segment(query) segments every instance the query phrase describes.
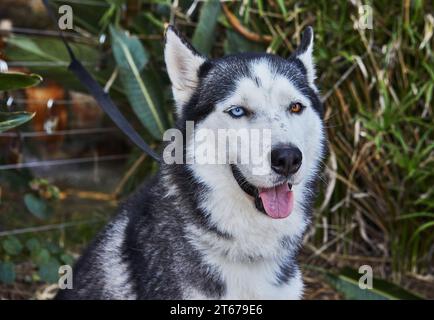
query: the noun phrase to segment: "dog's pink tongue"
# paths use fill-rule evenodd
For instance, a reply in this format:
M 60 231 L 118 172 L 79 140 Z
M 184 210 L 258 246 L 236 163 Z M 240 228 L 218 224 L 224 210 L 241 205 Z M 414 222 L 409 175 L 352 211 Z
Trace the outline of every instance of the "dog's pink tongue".
M 260 188 L 259 192 L 259 196 L 261 199 L 265 210 L 268 215 L 273 218 L 278 219 L 284 218 L 288 217 L 291 212 L 293 208 L 293 195 L 287 183 L 270 188 Z

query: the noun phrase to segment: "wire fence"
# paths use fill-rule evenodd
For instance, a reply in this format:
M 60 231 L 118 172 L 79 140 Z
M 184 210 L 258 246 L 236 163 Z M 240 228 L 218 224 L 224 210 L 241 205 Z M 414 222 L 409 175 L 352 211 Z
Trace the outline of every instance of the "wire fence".
M 62 230 L 66 228 L 73 227 L 86 224 L 92 224 L 97 223 L 104 220 L 100 219 L 90 219 L 88 220 L 83 220 L 63 223 L 57 224 L 51 224 L 39 226 L 23 228 L 3 231 L 0 231 L 0 237 L 4 237 L 9 236 L 23 234 L 40 232 L 56 230 L 60 229 Z
M 56 166 L 76 164 L 83 163 L 102 162 L 107 161 L 120 160 L 128 158 L 128 154 L 121 154 L 117 155 L 98 156 L 77 158 L 61 159 L 49 160 L 37 161 L 33 161 L 29 162 L 12 164 L 0 165 L 0 170 L 6 170 L 27 168 L 31 168 L 49 166 Z
M 43 131 L 18 132 L 8 132 L 0 133 L 0 137 L 23 138 L 32 138 L 39 137 L 56 136 L 79 135 L 96 134 L 109 133 L 113 132 L 117 132 L 120 130 L 116 127 L 110 127 L 106 128 L 94 128 L 78 129 L 62 130 L 54 131 L 50 133 Z
M 101 156 L 96 155 L 88 157 L 74 157 L 63 159 L 55 159 L 36 161 L 6 164 L 0 164 L 0 170 L 9 170 L 27 168 L 68 165 L 122 160 L 127 158 L 129 154 L 114 154 Z M 61 130 L 45 131 L 33 131 L 21 132 L 17 130 L 13 131 L 0 133 L 0 138 L 15 138 L 19 139 L 28 138 L 37 138 L 61 136 L 74 136 L 93 135 L 115 133 L 120 130 L 115 127 L 97 127 L 93 128 L 74 128 Z M 68 106 L 83 104 L 93 104 L 97 107 L 93 98 L 89 96 L 79 97 L 74 97 L 74 99 L 32 99 L 16 97 L 8 93 L 0 101 L 0 105 L 5 105 L 10 112 L 15 104 L 25 106 L 29 104 L 35 104 L 46 105 L 48 109 L 59 105 Z M 45 30 L 30 28 L 11 27 L 9 28 L 0 28 L 0 37 L 12 34 L 21 34 L 45 37 L 58 37 L 58 32 L 53 30 Z M 14 68 L 19 67 L 68 67 L 70 61 L 48 61 L 10 61 L 4 62 L 6 66 Z M 65 37 L 78 42 L 84 42 L 93 45 L 100 45 L 103 41 L 90 36 L 72 32 L 63 32 Z M 107 4 L 96 1 L 88 0 L 84 1 L 68 0 L 62 2 L 78 4 L 83 4 L 99 6 L 107 6 Z M 85 65 L 93 65 L 92 63 L 85 61 L 81 61 Z M 112 75 L 108 81 L 109 85 L 114 80 Z M 115 78 L 117 73 L 113 73 Z

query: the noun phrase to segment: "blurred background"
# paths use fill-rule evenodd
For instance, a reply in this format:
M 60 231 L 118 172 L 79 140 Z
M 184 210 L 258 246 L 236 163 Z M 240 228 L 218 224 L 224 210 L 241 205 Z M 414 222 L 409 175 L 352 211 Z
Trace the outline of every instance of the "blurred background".
M 286 57 L 299 45 L 301 30 L 308 25 L 314 26 L 318 80 L 326 110 L 326 121 L 329 138 L 329 154 L 320 183 L 321 195 L 316 204 L 313 224 L 306 235 L 300 259 L 305 277 L 307 299 L 371 299 L 434 298 L 434 132 L 433 111 L 434 61 L 433 53 L 434 5 L 431 1 L 416 0 L 388 1 L 303 1 L 281 0 L 260 1 L 106 0 L 49 0 L 59 19 L 68 17 L 58 13 L 58 6 L 67 5 L 72 9 L 72 29 L 65 29 L 65 37 L 82 63 L 97 80 L 140 134 L 153 148 L 158 149 L 163 131 L 173 125 L 173 102 L 163 59 L 164 24 L 173 23 L 188 37 L 199 51 L 211 57 L 247 51 L 264 51 Z M 159 168 L 155 163 L 130 143 L 68 70 L 69 58 L 57 32 L 57 26 L 49 19 L 41 0 L 0 0 L 0 299 L 50 299 L 56 291 L 59 265 L 73 263 L 95 235 L 115 213 L 118 203 Z M 358 268 L 363 265 L 371 266 L 374 277 L 374 290 L 360 290 Z

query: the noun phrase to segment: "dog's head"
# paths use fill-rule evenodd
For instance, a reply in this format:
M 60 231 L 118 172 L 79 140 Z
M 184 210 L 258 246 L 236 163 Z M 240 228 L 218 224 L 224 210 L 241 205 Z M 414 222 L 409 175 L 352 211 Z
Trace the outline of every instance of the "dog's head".
M 299 48 L 287 59 L 269 54 L 247 53 L 232 55 L 217 59 L 209 59 L 200 54 L 181 36 L 177 30 L 170 26 L 166 33 L 165 58 L 175 100 L 179 123 L 194 121 L 195 132 L 193 137 L 187 138 L 205 142 L 209 145 L 209 138 L 218 140 L 213 146 L 215 152 L 207 150 L 207 156 L 215 157 L 217 163 L 226 167 L 231 179 L 235 178 L 242 190 L 254 199 L 257 209 L 274 218 L 285 218 L 291 213 L 294 203 L 293 191 L 297 192 L 297 186 L 310 181 L 317 172 L 324 148 L 323 110 L 315 83 L 315 67 L 312 59 L 313 43 L 313 30 L 309 27 L 304 31 Z M 256 144 L 261 144 L 262 163 L 253 161 L 252 156 Z M 221 129 L 225 129 L 226 139 L 223 144 L 219 138 Z M 199 149 L 196 143 L 194 153 L 189 155 L 197 160 Z M 241 161 L 246 152 L 250 154 L 248 161 Z M 227 164 L 222 164 L 221 159 L 228 160 Z

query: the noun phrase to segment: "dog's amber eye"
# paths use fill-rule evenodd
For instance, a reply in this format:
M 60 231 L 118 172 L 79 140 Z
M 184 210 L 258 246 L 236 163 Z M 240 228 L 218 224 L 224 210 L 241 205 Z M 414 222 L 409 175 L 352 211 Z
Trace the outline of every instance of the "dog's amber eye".
M 302 111 L 303 107 L 304 106 L 300 103 L 296 102 L 291 104 L 289 109 L 291 113 L 300 113 Z

